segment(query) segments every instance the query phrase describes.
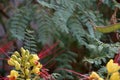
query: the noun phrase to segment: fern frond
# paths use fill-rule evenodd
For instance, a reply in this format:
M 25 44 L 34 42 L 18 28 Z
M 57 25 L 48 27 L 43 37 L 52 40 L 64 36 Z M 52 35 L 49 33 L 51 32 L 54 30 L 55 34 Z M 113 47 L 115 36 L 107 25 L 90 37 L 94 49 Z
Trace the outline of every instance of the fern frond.
M 16 12 L 18 13 L 14 13 L 16 14 L 12 17 L 11 18 L 8 23 L 8 24 L 10 31 L 11 34 L 13 38 L 16 38 L 20 40 L 23 40 L 25 35 L 25 31 L 26 27 L 31 23 L 29 22 L 33 19 L 32 18 L 34 12 L 34 8 L 32 7 L 28 9 L 27 7 L 23 7 L 21 8 Z
M 50 17 L 47 13 L 48 12 L 42 11 L 38 14 L 37 13 L 36 22 L 38 26 L 38 31 L 37 29 L 38 35 L 38 41 L 42 43 L 43 44 L 48 44 L 53 41 L 54 37 L 55 32 L 56 34 L 56 29 L 54 28 L 54 24 Z
M 49 1 L 43 0 L 37 0 L 37 2 L 43 6 L 57 10 L 62 9 L 68 9 L 71 10 L 69 11 L 74 10 L 74 2 L 71 0 L 47 0 Z
M 28 29 L 25 30 L 25 36 L 24 41 L 24 45 L 23 45 L 25 49 L 27 49 L 32 53 L 37 53 L 37 48 L 36 41 L 34 33 L 34 30 L 28 28 Z
M 75 58 L 77 55 L 74 53 L 70 51 L 67 52 L 62 54 L 58 57 L 56 58 L 57 64 L 57 68 L 60 69 L 58 68 L 63 68 L 64 70 L 64 68 L 68 69 L 72 69 L 72 66 L 69 64 L 76 61 Z M 62 77 L 61 75 L 59 79 L 61 79 L 59 80 L 67 78 L 68 79 L 74 79 L 72 75 L 71 77 L 72 73 L 64 71 L 56 71 L 62 75 Z M 74 58 L 73 59 L 73 57 L 74 57 Z M 61 59 L 62 59 L 62 60 L 61 61 Z
M 86 31 L 88 31 L 90 35 L 90 36 L 95 37 L 96 37 L 94 31 L 93 26 L 94 28 L 93 24 L 98 24 L 98 25 L 104 22 L 103 21 L 101 18 L 101 13 L 100 15 L 99 11 L 95 10 L 96 6 L 95 8 L 96 5 L 94 4 L 95 2 L 95 0 L 88 1 L 82 0 L 80 1 L 75 1 L 79 3 L 77 9 L 76 8 L 76 13 L 77 13 L 79 17 L 78 17 L 80 22 L 81 22 L 85 29 L 87 27 Z M 89 8 L 93 7 L 92 8 L 92 9 Z
M 84 36 L 86 35 L 86 31 L 84 30 L 82 25 L 79 21 L 77 17 L 78 16 L 71 16 L 68 21 L 67 25 L 68 25 L 69 30 L 73 37 L 75 37 L 79 43 L 79 44 L 84 45 L 82 44 L 86 44 L 86 43 L 83 37 Z
M 72 15 L 70 13 L 66 11 L 61 10 L 56 12 L 55 11 L 53 18 L 52 18 L 58 30 L 62 32 L 69 33 L 69 30 L 67 26 L 66 25 L 68 18 Z M 62 13 L 62 14 L 61 15 L 61 13 Z
M 74 10 L 75 9 L 74 4 L 72 0 L 52 0 L 48 1 L 42 0 L 38 0 L 38 1 L 41 5 L 46 6 L 49 8 L 51 8 L 50 5 L 57 6 L 52 9 L 55 9 L 55 12 L 53 14 L 52 19 L 55 24 L 55 27 L 57 27 L 57 31 L 58 30 L 62 32 L 69 33 L 69 31 L 66 25 L 68 19 L 72 14 Z

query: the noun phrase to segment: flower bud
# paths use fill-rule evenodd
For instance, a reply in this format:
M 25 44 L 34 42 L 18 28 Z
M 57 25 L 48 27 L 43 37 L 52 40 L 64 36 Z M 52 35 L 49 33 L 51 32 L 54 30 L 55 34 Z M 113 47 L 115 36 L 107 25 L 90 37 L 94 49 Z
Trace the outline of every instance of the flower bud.
M 14 63 L 14 61 L 11 57 L 8 61 L 8 64 L 12 66 L 16 65 Z
M 17 61 L 13 62 L 15 63 L 15 68 L 18 70 L 20 70 L 20 65 Z
M 17 60 L 18 59 L 16 55 L 12 55 L 11 57 L 12 59 Z
M 30 68 L 30 63 L 28 62 L 25 64 L 26 68 Z
M 17 59 L 20 64 L 21 62 L 21 58 L 19 58 Z
M 28 75 L 29 75 L 29 70 L 27 69 L 25 69 L 25 74 Z
M 20 56 L 19 52 L 15 51 L 14 54 L 15 55 L 18 57 L 20 57 Z
M 30 60 L 34 57 L 32 55 L 29 55 L 29 60 Z
M 21 51 L 21 55 L 24 56 L 25 56 L 25 53 L 26 51 L 23 47 L 19 50 Z
M 28 56 L 30 54 L 28 50 L 27 49 L 25 54 Z
M 27 61 L 29 57 L 26 55 L 25 54 L 23 58 L 25 62 Z

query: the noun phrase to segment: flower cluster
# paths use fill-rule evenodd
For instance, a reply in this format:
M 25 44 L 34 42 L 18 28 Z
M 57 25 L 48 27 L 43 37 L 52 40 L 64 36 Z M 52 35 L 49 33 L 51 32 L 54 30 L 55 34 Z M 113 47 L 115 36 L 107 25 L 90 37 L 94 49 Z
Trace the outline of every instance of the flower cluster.
M 120 66 L 119 67 L 118 63 L 114 63 L 112 59 L 107 63 L 106 67 L 108 72 L 107 78 L 105 80 L 120 80 L 120 72 L 119 74 Z M 89 80 L 104 80 L 104 79 L 99 76 L 96 72 L 92 72 L 89 78 Z
M 24 49 L 25 48 L 21 48 L 21 53 L 20 53 L 16 51 L 15 51 L 11 57 L 8 61 L 8 63 L 10 66 L 14 66 L 16 70 L 11 70 L 10 75 L 8 75 L 9 80 L 13 80 L 20 79 L 30 80 L 35 78 L 37 78 L 32 76 L 32 75 L 39 76 L 41 72 L 40 71 L 42 67 L 42 65 L 39 61 L 39 56 L 38 58 L 37 54 L 30 54 L 30 52 L 29 51 Z

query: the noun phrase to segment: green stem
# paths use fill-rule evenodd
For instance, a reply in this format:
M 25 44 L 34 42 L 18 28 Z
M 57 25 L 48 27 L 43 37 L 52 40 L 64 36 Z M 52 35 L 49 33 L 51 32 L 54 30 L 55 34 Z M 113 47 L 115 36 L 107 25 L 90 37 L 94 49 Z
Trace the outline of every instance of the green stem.
M 106 80 L 109 80 L 109 77 L 110 73 L 108 73 L 107 76 Z

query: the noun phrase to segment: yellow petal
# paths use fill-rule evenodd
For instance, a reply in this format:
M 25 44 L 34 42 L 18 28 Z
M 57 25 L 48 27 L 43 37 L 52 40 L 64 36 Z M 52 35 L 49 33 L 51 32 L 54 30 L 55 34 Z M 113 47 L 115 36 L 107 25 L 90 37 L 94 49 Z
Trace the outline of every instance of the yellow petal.
M 90 76 L 90 78 L 95 78 L 99 79 L 100 78 L 98 74 L 96 72 L 92 72 Z
M 119 72 L 116 72 L 112 74 L 110 78 L 110 80 L 120 80 L 120 76 Z
M 31 72 L 27 69 L 25 69 L 25 74 L 28 75 L 29 75 L 29 72 Z
M 105 80 L 99 76 L 96 72 L 92 72 L 89 78 L 89 80 Z

